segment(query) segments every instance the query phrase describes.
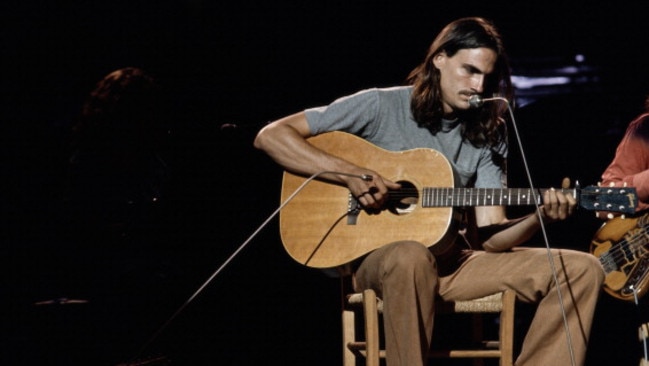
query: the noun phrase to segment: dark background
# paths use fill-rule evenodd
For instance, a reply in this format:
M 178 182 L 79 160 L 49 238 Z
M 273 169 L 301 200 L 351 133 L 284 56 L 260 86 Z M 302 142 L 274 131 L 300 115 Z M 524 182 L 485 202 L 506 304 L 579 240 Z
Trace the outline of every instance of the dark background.
M 0 283 L 3 302 L 0 355 L 2 364 L 115 365 L 137 358 L 163 357 L 178 365 L 245 365 L 269 362 L 291 365 L 340 365 L 340 297 L 338 280 L 293 262 L 281 246 L 276 219 L 254 234 L 278 206 L 282 170 L 251 147 L 253 134 L 268 121 L 366 87 L 399 85 L 424 55 L 430 42 L 445 23 L 462 16 L 479 15 L 492 19 L 503 33 L 516 75 L 556 75 L 565 66 L 576 66 L 575 55 L 586 57 L 571 85 L 520 91 L 522 105 L 514 112 L 533 181 L 537 187 L 556 186 L 565 175 L 586 185 L 596 184 L 629 120 L 640 111 L 649 86 L 645 54 L 649 45 L 645 9 L 641 2 L 531 2 L 501 2 L 327 1 L 220 2 L 200 1 L 82 1 L 74 2 L 4 1 L 0 7 L 2 74 L 0 93 L 2 164 Z M 74 240 L 77 230 L 66 206 L 70 128 L 90 90 L 106 73 L 125 66 L 138 66 L 157 76 L 171 95 L 172 134 L 164 156 L 172 171 L 171 193 L 153 210 L 153 224 L 140 241 L 112 243 Z M 637 338 L 638 307 L 603 294 L 596 316 L 588 365 L 636 365 L 642 348 Z M 549 230 L 551 245 L 586 250 L 600 222 L 589 212 L 583 212 Z M 519 146 L 513 146 L 511 186 L 527 186 Z M 221 267 L 244 243 L 248 244 L 225 267 Z M 237 124 L 235 129 L 221 129 L 222 124 Z

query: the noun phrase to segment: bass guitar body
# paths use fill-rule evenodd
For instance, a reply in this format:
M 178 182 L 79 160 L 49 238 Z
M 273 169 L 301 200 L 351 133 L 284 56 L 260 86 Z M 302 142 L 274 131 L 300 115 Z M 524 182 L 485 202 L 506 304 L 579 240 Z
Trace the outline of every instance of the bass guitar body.
M 591 253 L 598 257 L 606 273 L 604 289 L 607 293 L 616 298 L 628 301 L 635 301 L 645 294 L 649 286 L 649 212 L 636 217 L 616 217 L 603 224 L 593 237 L 591 244 Z

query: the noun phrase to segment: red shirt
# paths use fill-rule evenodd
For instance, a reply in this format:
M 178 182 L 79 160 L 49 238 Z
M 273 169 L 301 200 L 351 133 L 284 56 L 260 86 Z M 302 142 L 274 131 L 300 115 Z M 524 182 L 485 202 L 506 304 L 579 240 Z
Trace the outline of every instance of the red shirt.
M 601 184 L 603 186 L 610 186 L 621 187 L 628 186 L 636 188 L 638 200 L 638 205 L 636 212 L 649 208 L 649 112 L 639 116 L 629 124 L 623 138 L 617 147 L 615 155 L 612 161 L 603 173 Z

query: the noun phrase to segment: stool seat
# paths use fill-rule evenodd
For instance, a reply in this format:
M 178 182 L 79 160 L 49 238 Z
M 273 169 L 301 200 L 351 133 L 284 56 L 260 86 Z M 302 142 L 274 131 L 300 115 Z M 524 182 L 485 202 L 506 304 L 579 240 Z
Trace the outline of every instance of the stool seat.
M 513 365 L 513 357 L 515 298 L 515 293 L 511 290 L 507 290 L 472 300 L 452 301 L 436 300 L 436 317 L 442 314 L 457 314 L 462 313 L 473 314 L 475 321 L 471 330 L 474 338 L 483 337 L 481 315 L 491 313 L 500 314 L 498 336 L 497 340 L 474 339 L 475 343 L 480 344 L 480 347 L 470 348 L 436 349 L 434 343 L 429 353 L 429 358 L 500 358 L 500 366 L 508 366 Z M 383 302 L 372 289 L 357 293 L 353 293 L 345 295 L 345 303 L 343 309 L 343 340 L 344 366 L 351 366 L 356 365 L 359 358 L 365 358 L 366 366 L 378 366 L 380 358 L 385 358 L 385 350 L 380 347 L 379 340 L 380 316 L 383 310 Z M 364 338 L 360 337 L 356 331 L 359 321 L 363 322 Z

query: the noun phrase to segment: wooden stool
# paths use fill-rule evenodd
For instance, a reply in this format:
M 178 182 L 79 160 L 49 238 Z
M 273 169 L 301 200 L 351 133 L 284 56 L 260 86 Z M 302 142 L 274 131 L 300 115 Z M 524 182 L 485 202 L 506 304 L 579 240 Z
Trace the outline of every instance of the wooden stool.
M 440 299 L 436 300 L 436 318 L 442 314 L 465 313 L 473 314 L 478 323 L 473 330 L 479 330 L 471 333 L 482 333 L 481 318 L 483 314 L 492 313 L 499 313 L 499 340 L 480 340 L 481 347 L 469 348 L 436 349 L 434 343 L 429 354 L 429 358 L 474 358 L 480 360 L 486 358 L 500 358 L 500 366 L 508 366 L 513 365 L 515 298 L 514 291 L 507 290 L 500 293 L 493 294 L 482 298 L 464 301 L 446 302 Z M 378 298 L 373 290 L 366 290 L 361 293 L 354 293 L 346 295 L 342 314 L 343 336 L 343 366 L 355 366 L 359 357 L 364 357 L 366 366 L 378 366 L 381 358 L 385 358 L 385 350 L 381 349 L 380 340 L 380 315 L 382 311 L 382 300 Z M 364 339 L 359 338 L 356 331 L 361 318 L 363 322 Z

